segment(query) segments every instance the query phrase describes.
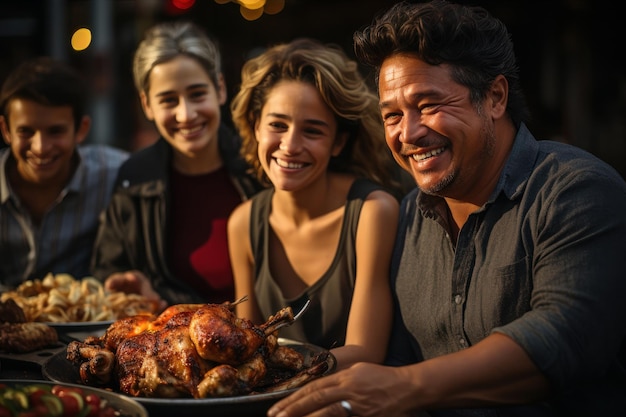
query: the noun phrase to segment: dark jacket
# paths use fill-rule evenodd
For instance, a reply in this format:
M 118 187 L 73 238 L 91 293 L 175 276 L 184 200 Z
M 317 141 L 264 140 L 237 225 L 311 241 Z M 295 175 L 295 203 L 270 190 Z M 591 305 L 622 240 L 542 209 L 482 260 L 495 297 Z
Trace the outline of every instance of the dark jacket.
M 120 168 L 113 195 L 106 212 L 102 214 L 91 263 L 92 274 L 102 281 L 112 273 L 138 269 L 151 278 L 153 287 L 170 305 L 182 303 L 199 303 L 204 302 L 193 289 L 173 276 L 168 266 L 166 253 L 170 206 L 170 197 L 169 176 L 172 154 L 172 148 L 162 137 L 156 143 L 133 154 Z M 241 139 L 226 125 L 221 125 L 218 134 L 219 150 L 225 165 L 229 172 L 234 185 L 240 192 L 242 200 L 246 200 L 262 188 L 258 181 L 252 176 L 246 173 L 248 166 L 239 154 Z

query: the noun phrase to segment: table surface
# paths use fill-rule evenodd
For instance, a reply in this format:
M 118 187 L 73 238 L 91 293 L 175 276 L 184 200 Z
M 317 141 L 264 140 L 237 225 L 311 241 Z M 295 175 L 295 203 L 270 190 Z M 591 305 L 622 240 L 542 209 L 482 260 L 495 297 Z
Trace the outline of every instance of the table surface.
M 45 380 L 45 379 L 41 371 L 41 365 L 31 363 L 14 361 L 5 359 L 0 359 L 0 379 L 13 379 L 36 380 Z

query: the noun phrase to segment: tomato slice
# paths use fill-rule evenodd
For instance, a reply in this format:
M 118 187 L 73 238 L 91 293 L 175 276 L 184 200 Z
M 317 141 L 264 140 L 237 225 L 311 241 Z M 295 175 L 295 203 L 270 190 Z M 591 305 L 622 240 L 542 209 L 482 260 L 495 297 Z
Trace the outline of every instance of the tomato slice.
M 48 391 L 42 389 L 36 388 L 35 389 L 31 389 L 25 390 L 28 396 L 31 405 L 39 405 L 43 404 L 41 398 L 42 396 L 47 395 L 53 395 Z
M 87 409 L 87 411 L 85 417 L 99 417 L 100 415 L 100 407 L 93 404 L 87 404 L 85 408 Z
M 88 405 L 93 405 L 99 408 L 100 407 L 101 399 L 98 395 L 89 393 L 85 397 L 85 403 L 90 404 Z
M 61 401 L 63 405 L 63 411 L 62 416 L 67 417 L 71 417 L 78 416 L 83 409 L 85 404 L 83 398 L 81 394 L 77 392 L 69 390 L 64 391 L 59 391 L 58 397 Z
M 40 399 L 47 409 L 48 413 L 51 417 L 58 417 L 62 415 L 64 410 L 63 405 L 61 399 L 53 394 L 49 393 L 41 396 Z

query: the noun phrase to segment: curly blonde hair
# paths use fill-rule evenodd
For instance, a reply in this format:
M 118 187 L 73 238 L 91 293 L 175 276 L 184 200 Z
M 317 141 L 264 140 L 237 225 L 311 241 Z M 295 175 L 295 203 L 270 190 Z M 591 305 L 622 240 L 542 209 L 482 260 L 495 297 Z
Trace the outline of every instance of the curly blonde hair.
M 333 44 L 324 44 L 313 39 L 302 38 L 274 46 L 246 62 L 242 68 L 240 89 L 230 104 L 233 122 L 243 140 L 241 151 L 243 158 L 249 163 L 258 179 L 266 185 L 270 184 L 257 156 L 257 143 L 254 133 L 255 122 L 261 117 L 262 109 L 272 88 L 280 81 L 287 80 L 309 83 L 317 89 L 325 103 L 336 115 L 338 128 L 337 135 L 347 132 L 349 137 L 341 153 L 330 161 L 329 170 L 353 174 L 371 179 L 398 194 L 404 193 L 398 179 L 399 171 L 384 140 L 384 131 L 377 98 L 360 73 L 356 61 L 350 59 L 341 48 Z

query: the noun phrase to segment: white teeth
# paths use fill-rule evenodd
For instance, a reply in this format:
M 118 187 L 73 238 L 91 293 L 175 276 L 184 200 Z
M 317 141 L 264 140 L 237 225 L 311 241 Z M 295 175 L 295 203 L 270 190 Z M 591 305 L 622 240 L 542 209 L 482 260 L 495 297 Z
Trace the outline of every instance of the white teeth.
M 306 165 L 305 164 L 285 161 L 277 158 L 276 163 L 280 166 L 284 168 L 294 169 L 298 169 L 302 168 Z
M 45 165 L 51 163 L 53 160 L 53 158 L 42 159 L 32 158 L 31 159 L 35 165 Z
M 419 161 L 420 161 L 424 160 L 433 156 L 435 156 L 441 153 L 445 150 L 445 147 L 441 147 L 430 151 L 425 153 L 417 154 L 415 154 L 412 156 L 414 160 Z
M 181 134 L 186 135 L 193 134 L 201 130 L 202 128 L 202 126 L 195 126 L 197 127 L 189 128 L 180 128 L 179 131 Z

